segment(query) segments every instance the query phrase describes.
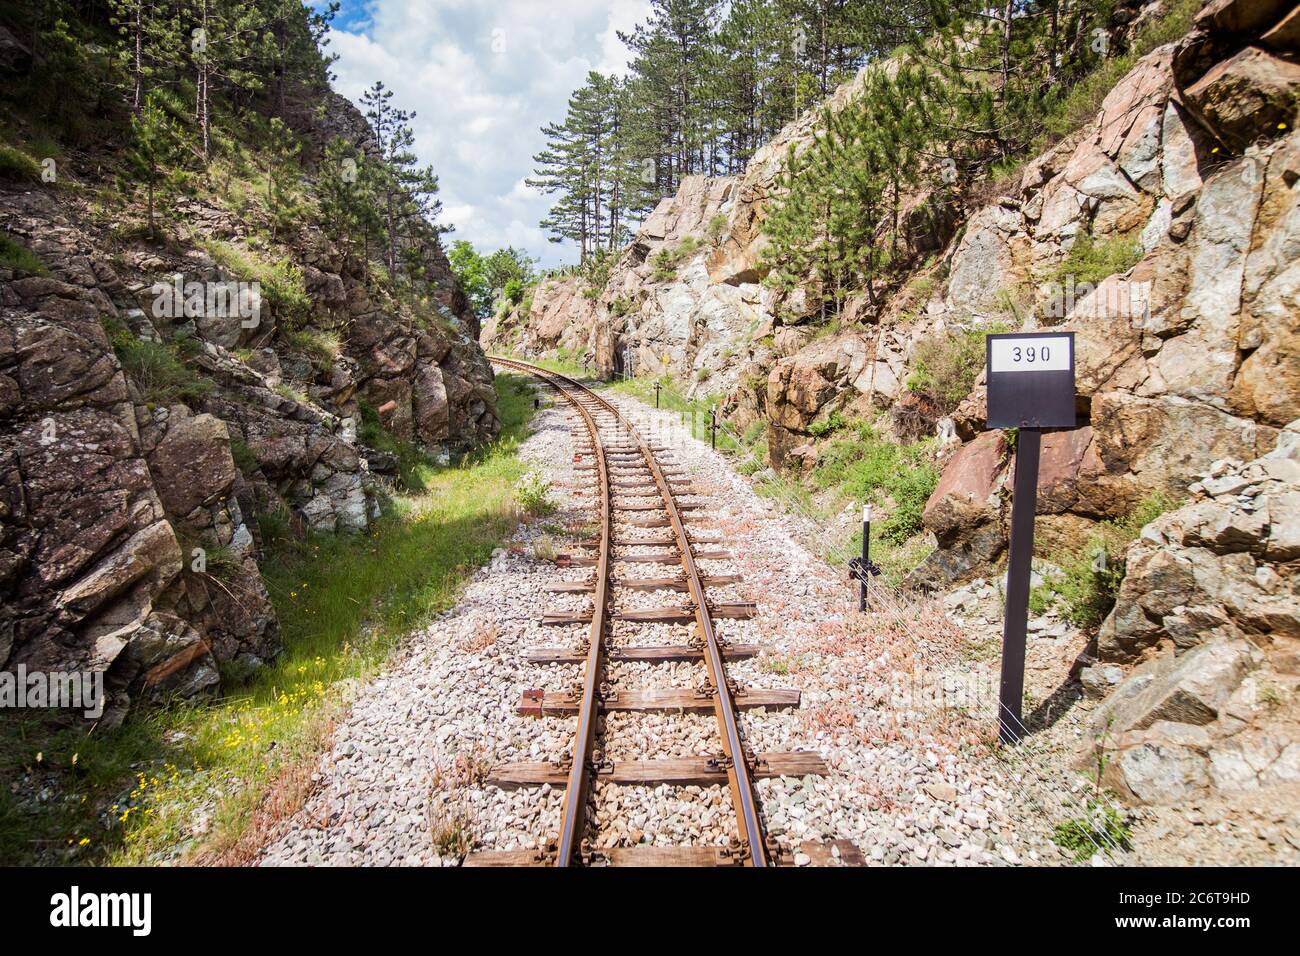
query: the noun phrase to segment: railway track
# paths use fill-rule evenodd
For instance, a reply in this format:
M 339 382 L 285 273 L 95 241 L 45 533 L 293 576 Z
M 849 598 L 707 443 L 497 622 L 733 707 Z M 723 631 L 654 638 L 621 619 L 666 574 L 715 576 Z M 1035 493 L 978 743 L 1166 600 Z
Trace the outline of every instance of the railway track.
M 730 643 L 719 634 L 715 621 L 753 616 L 753 604 L 710 601 L 710 589 L 739 582 L 738 576 L 703 574 L 697 562 L 731 557 L 717 548 L 728 542 L 700 535 L 707 525 L 701 502 L 678 500 L 700 496 L 665 448 L 651 446 L 613 403 L 572 379 L 516 360 L 492 357 L 494 365 L 533 376 L 555 390 L 577 415 L 575 471 L 591 479 L 596 536 L 577 543 L 584 554 L 557 558 L 561 566 L 593 568 L 590 578 L 556 584 L 551 592 L 591 594 L 589 610 L 548 612 L 540 623 L 573 629 L 586 626 L 586 639 L 568 646 L 535 648 L 526 656 L 537 664 L 580 664 L 581 684 L 565 690 L 525 690 L 518 712 L 535 717 L 577 714 L 572 759 L 567 762 L 528 762 L 497 765 L 488 773 L 487 784 L 505 787 L 563 787 L 564 797 L 558 840 L 540 850 L 486 851 L 467 856 L 466 866 L 553 865 L 776 865 L 790 860 L 790 848 L 780 848 L 765 832 L 755 780 L 763 777 L 821 775 L 829 772 L 820 755 L 808 752 L 754 753 L 746 746 L 739 716 L 741 708 L 800 706 L 800 691 L 747 689 L 728 677 L 727 661 L 757 655 L 757 646 Z M 667 847 L 646 845 L 593 848 L 591 804 L 596 780 L 617 785 L 727 787 L 736 824 L 728 846 Z M 607 760 L 602 745 L 603 716 L 614 711 L 659 711 L 669 713 L 713 713 L 721 752 L 699 757 L 638 760 Z M 607 681 L 607 665 L 613 661 L 666 662 L 699 661 L 704 671 L 697 687 L 650 690 L 615 686 Z M 614 621 L 693 625 L 688 644 L 613 645 L 609 636 Z M 799 849 L 814 862 L 857 862 L 861 855 L 848 840 L 824 844 L 803 843 Z M 671 595 L 671 603 L 647 609 L 622 609 L 614 592 Z M 652 568 L 644 578 L 615 575 L 615 565 Z

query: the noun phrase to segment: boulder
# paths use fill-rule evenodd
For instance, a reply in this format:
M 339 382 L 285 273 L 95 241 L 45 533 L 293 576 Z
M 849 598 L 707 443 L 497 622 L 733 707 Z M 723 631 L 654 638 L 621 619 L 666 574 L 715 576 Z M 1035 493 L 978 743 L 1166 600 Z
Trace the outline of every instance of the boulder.
M 1300 65 L 1256 46 L 1249 46 L 1227 60 L 1216 64 L 1199 80 L 1185 90 L 1184 101 L 1228 143 L 1239 150 L 1262 136 L 1275 135 L 1279 128 L 1289 128 L 1295 117 L 1298 91 L 1300 87 Z
M 933 586 L 952 584 L 970 574 L 982 565 L 992 562 L 1006 547 L 1006 535 L 1002 526 L 999 493 L 1007 474 L 1008 447 L 1001 431 L 989 431 L 959 448 L 949 460 L 923 512 L 924 527 L 935 535 L 938 546 L 915 573 L 912 583 Z
M 1122 682 L 1093 717 L 1093 730 L 1098 736 L 1107 732 L 1115 735 L 1144 730 L 1159 722 L 1204 725 L 1214 722 L 1242 680 L 1256 665 L 1253 646 L 1240 638 L 1204 643 L 1179 656 L 1165 655 L 1139 668 Z
M 1171 804 L 1199 794 L 1209 785 L 1209 759 L 1210 735 L 1202 728 L 1185 724 L 1159 721 L 1147 728 L 1126 733 L 1115 741 L 1113 755 L 1102 780 L 1126 796 L 1146 804 Z
M 149 456 L 149 466 L 161 499 L 170 514 L 180 517 L 187 516 L 201 504 L 229 494 L 236 474 L 228 428 L 224 422 L 209 414 L 190 415 L 182 405 L 173 409 L 166 434 Z

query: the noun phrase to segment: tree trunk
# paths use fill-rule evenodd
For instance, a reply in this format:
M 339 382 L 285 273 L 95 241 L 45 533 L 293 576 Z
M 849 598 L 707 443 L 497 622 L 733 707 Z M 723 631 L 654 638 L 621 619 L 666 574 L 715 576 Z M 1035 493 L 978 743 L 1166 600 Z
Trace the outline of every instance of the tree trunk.
M 136 7 L 134 55 L 134 71 L 133 112 L 138 115 L 142 107 L 143 93 L 142 57 L 143 37 L 143 8 L 144 0 L 138 0 Z

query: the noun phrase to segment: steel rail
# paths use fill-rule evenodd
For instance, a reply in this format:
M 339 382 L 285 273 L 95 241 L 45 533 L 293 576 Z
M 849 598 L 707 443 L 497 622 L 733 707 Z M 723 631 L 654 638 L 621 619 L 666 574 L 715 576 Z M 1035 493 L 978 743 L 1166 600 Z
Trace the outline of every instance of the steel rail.
M 561 381 L 581 389 L 578 383 L 524 363 L 492 358 L 494 363 L 528 373 L 550 384 L 578 411 L 588 431 L 596 461 L 601 528 L 593 610 L 573 758 L 565 794 L 555 866 L 566 867 L 577 861 L 585 824 L 589 779 L 595 744 L 608 603 L 610 551 L 613 538 L 611 487 L 605 451 L 597 425 L 591 411 Z
M 753 866 L 770 866 L 765 837 L 747 757 L 741 737 L 733 691 L 727 679 L 722 651 L 713 623 L 700 573 L 696 565 L 689 538 L 668 481 L 648 443 L 614 405 L 594 391 L 566 376 L 514 360 L 489 356 L 491 361 L 529 373 L 545 380 L 559 379 L 593 399 L 612 415 L 636 443 L 657 487 L 675 537 L 690 596 L 695 612 L 697 629 L 704 645 L 704 658 L 712 686 L 714 712 L 720 728 L 727 762 L 726 770 L 746 862 Z M 601 568 L 605 569 L 610 528 L 611 500 L 607 483 L 602 492 L 604 507 Z M 603 587 L 606 581 L 602 578 L 597 587 Z M 599 448 L 598 438 L 592 441 Z

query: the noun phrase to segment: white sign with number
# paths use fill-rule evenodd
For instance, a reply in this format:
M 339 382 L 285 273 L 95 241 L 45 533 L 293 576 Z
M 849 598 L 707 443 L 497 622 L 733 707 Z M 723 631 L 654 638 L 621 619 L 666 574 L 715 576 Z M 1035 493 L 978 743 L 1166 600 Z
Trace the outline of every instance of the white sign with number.
M 1053 337 L 998 338 L 991 341 L 990 371 L 995 373 L 1031 371 L 1067 371 L 1071 368 L 1070 339 L 1066 336 Z

